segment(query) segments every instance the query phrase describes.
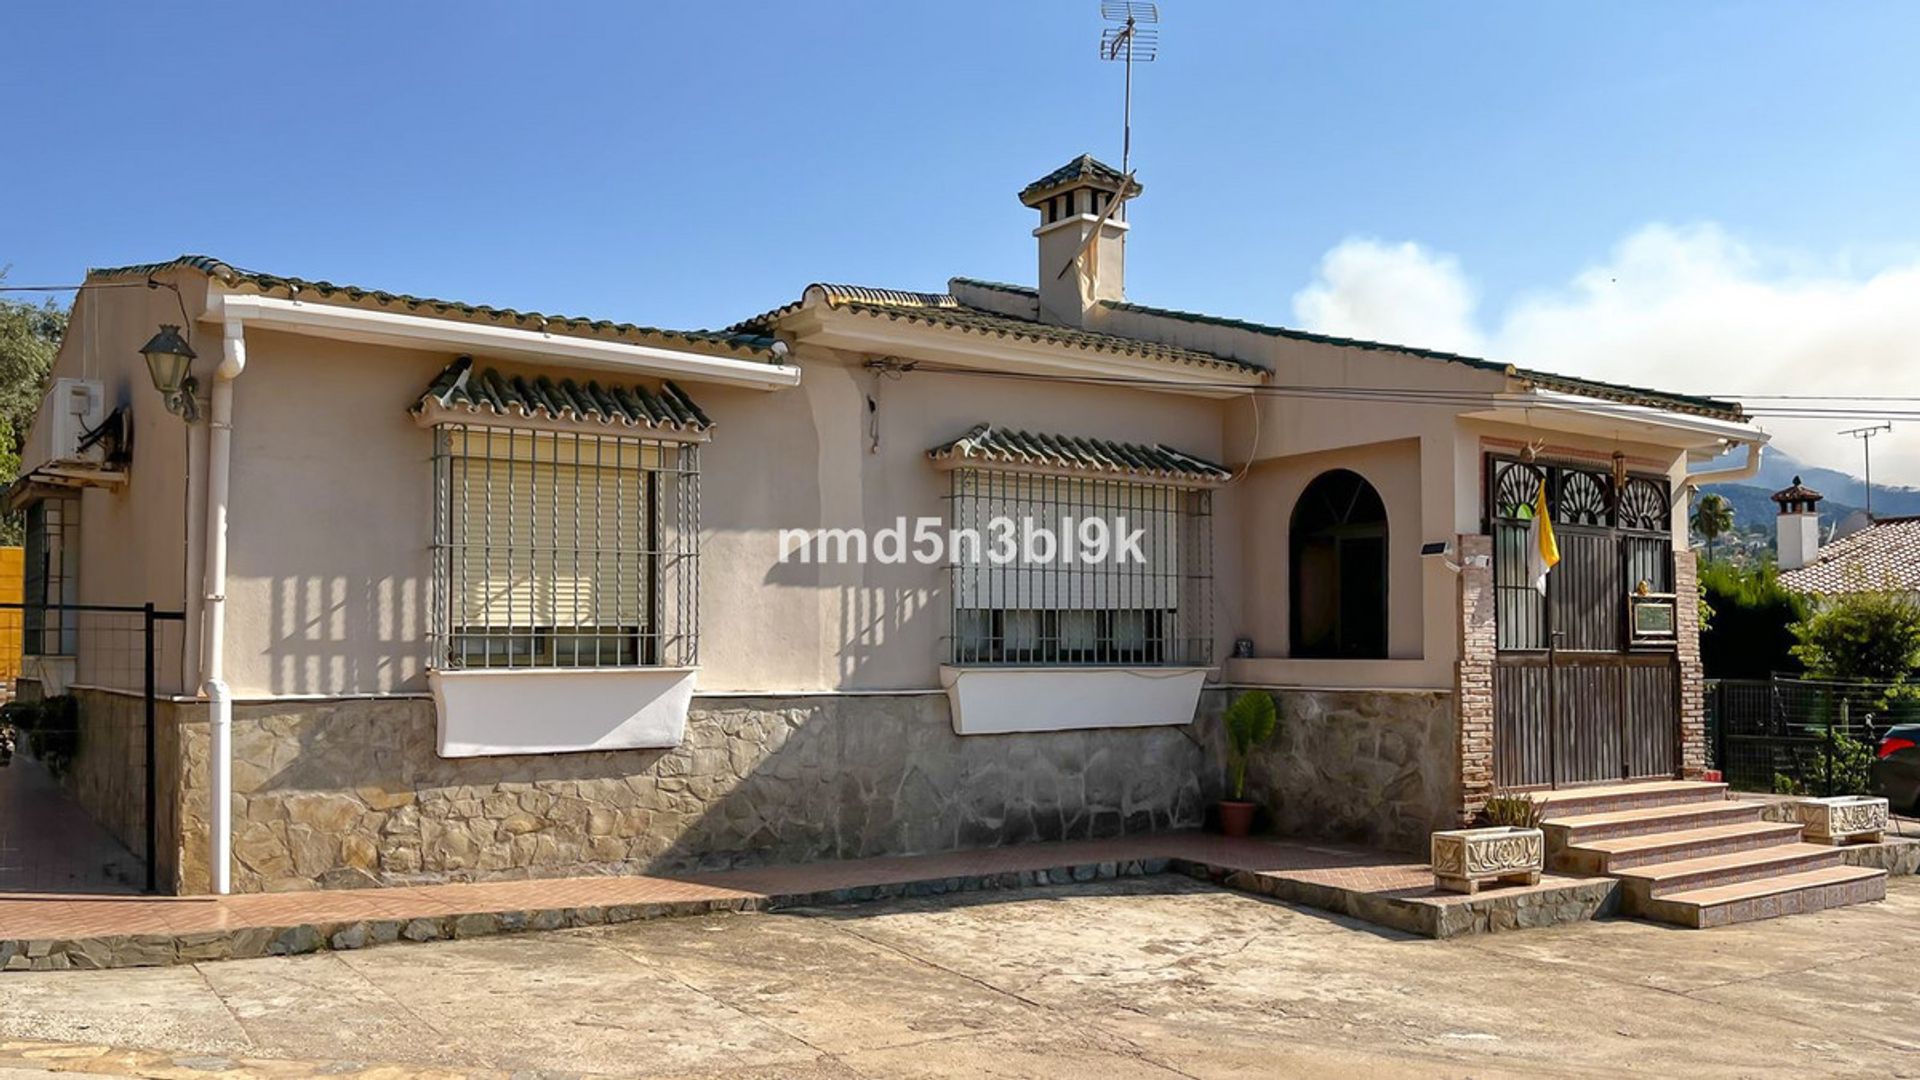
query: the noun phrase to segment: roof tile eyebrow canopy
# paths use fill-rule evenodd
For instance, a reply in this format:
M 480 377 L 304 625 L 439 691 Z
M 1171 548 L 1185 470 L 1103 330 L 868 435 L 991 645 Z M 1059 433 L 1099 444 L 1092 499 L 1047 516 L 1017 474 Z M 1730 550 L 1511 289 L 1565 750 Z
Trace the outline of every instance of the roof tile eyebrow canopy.
M 547 376 L 506 375 L 491 367 L 476 371 L 471 357 L 460 357 L 443 370 L 409 411 L 423 422 L 447 419 L 450 415 L 483 413 L 505 418 L 539 419 L 577 425 L 585 429 L 616 426 L 706 436 L 713 423 L 685 391 L 668 379 L 657 393 L 639 385 L 603 385 L 595 379 L 581 383 L 572 378 L 553 379 Z
M 1217 486 L 1230 480 L 1233 473 L 1221 466 L 1164 445 L 1119 442 L 1094 438 L 1033 433 L 980 423 L 958 438 L 929 449 L 928 457 L 953 469 L 972 465 L 1010 467 L 1061 475 L 1097 474 L 1116 478 L 1183 486 Z

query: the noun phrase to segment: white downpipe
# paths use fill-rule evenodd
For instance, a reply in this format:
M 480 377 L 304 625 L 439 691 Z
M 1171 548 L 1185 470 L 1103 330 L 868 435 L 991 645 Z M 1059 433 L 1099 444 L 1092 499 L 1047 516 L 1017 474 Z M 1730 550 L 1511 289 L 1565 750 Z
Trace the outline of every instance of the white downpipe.
M 243 323 L 235 316 L 224 321 L 223 354 L 211 388 L 208 463 L 206 544 L 203 607 L 204 690 L 209 703 L 210 868 L 212 893 L 219 895 L 230 893 L 231 851 L 232 699 L 224 677 L 224 611 L 227 580 L 227 536 L 234 380 L 244 371 L 246 360 Z

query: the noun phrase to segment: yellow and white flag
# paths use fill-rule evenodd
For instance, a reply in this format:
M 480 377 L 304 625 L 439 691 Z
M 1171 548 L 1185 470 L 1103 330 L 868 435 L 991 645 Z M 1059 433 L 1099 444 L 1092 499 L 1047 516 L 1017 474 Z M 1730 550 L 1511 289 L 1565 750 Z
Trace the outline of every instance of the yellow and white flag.
M 1561 559 L 1548 509 L 1547 491 L 1544 478 L 1540 483 L 1528 530 L 1528 559 L 1529 577 L 1534 587 L 1544 596 L 1547 588 L 1547 575 Z

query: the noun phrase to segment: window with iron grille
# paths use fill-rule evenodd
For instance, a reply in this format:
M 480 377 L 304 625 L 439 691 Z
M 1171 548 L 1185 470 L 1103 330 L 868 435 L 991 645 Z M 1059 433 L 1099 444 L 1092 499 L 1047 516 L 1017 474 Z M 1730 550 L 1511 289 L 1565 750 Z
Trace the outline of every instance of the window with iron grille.
M 78 591 L 80 499 L 69 497 L 54 497 L 37 500 L 26 507 L 23 560 L 23 652 L 27 655 L 52 656 L 75 656 L 78 650 L 76 613 L 65 609 L 80 602 Z
M 955 664 L 1126 666 L 1192 666 L 1212 663 L 1211 492 L 1107 478 L 1055 477 L 977 468 L 951 470 L 948 519 L 951 614 L 948 659 Z M 1136 557 L 1093 559 L 1087 539 L 1102 532 L 1115 539 L 1137 533 Z M 1054 550 L 1022 549 L 1025 531 L 1045 528 L 1054 536 Z M 1008 529 L 999 522 L 1011 524 L 1013 559 L 992 558 Z
M 468 424 L 441 424 L 435 430 L 435 664 L 445 668 L 541 668 L 691 666 L 697 663 L 698 529 L 698 447 L 694 443 L 583 432 L 551 432 Z

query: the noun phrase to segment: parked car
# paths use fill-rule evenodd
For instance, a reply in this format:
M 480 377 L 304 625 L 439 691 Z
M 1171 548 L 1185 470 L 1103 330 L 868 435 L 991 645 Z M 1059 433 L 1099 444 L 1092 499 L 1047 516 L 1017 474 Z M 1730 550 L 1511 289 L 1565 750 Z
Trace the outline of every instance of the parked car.
M 1920 812 L 1920 724 L 1901 724 L 1890 727 L 1882 735 L 1876 747 L 1876 759 L 1872 767 L 1872 777 L 1875 790 L 1888 799 L 1892 808 L 1901 812 Z

